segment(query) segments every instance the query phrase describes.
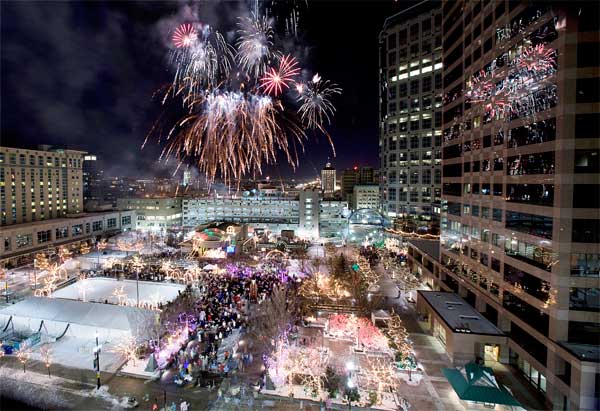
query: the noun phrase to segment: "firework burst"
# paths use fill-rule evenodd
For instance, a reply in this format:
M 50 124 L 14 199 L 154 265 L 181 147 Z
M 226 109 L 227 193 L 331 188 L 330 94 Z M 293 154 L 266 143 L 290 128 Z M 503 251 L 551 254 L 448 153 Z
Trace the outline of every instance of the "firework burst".
M 169 141 L 162 155 L 168 157 L 174 156 L 182 160 L 187 157 L 196 159 L 199 167 L 212 182 L 219 173 L 226 181 L 238 180 L 246 173 L 261 173 L 263 164 L 274 164 L 277 151 L 281 150 L 292 165 L 297 164 L 296 146 L 301 146 L 305 136 L 303 130 L 289 118 L 285 108 L 281 102 L 268 96 L 257 94 L 215 90 L 199 96 L 194 103 L 194 113 L 182 119 L 171 132 L 175 137 Z
M 236 59 L 240 67 L 245 70 L 248 74 L 258 77 L 266 71 L 271 61 L 279 56 L 278 52 L 274 50 L 274 33 L 266 17 L 259 18 L 254 15 L 251 17 L 241 18 L 238 23 L 239 31 L 238 29 L 239 38 L 237 42 L 238 51 Z
M 315 74 L 309 83 L 299 85 L 297 88 L 299 94 L 298 99 L 301 105 L 298 111 L 301 117 L 302 122 L 307 128 L 314 129 L 318 129 L 322 130 L 324 122 L 330 123 L 331 117 L 335 113 L 335 108 L 330 98 L 337 94 L 341 94 L 341 88 L 334 84 L 328 81 L 322 81 L 319 75 Z
M 294 168 L 298 162 L 297 151 L 301 149 L 306 138 L 305 128 L 311 128 L 327 135 L 322 122 L 328 121 L 335 110 L 330 100 L 331 95 L 340 93 L 340 89 L 316 76 L 311 83 L 301 84 L 296 78 L 300 73 L 299 64 L 293 56 L 282 54 L 275 46 L 276 37 L 268 19 L 254 15 L 249 18 L 240 18 L 238 22 L 237 40 L 234 47 L 229 45 L 221 35 L 209 26 L 200 24 L 180 26 L 172 38 L 174 47 L 170 53 L 175 72 L 172 84 L 166 88 L 162 100 L 163 106 L 174 101 L 184 108 L 185 115 L 173 125 L 169 125 L 161 160 L 174 158 L 180 166 L 186 160 L 195 161 L 210 185 L 218 176 L 227 184 L 240 180 L 245 174 L 260 174 L 264 165 L 275 163 L 280 152 Z M 301 105 L 290 104 L 290 99 L 282 97 L 283 92 L 295 86 Z M 169 116 L 165 113 L 154 125 L 146 139 L 161 132 L 161 120 Z
M 192 24 L 186 23 L 176 28 L 172 36 L 173 45 L 177 48 L 185 48 L 190 46 L 197 40 L 198 34 L 196 30 Z
M 261 86 L 267 94 L 272 94 L 276 96 L 282 93 L 284 88 L 289 88 L 289 84 L 293 81 L 294 77 L 300 73 L 300 68 L 296 60 L 288 55 L 281 57 L 278 69 L 270 68 L 261 79 Z

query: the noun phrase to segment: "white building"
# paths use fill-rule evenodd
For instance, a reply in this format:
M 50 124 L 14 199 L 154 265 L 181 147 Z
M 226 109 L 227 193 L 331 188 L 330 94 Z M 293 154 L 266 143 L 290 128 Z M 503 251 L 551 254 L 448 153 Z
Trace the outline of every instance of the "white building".
M 120 210 L 135 210 L 137 214 L 136 228 L 143 230 L 156 231 L 181 228 L 182 220 L 182 202 L 181 198 L 123 198 L 117 200 L 117 208 Z
M 305 238 L 314 239 L 319 238 L 319 206 L 320 194 L 318 190 L 314 189 L 300 191 L 299 200 L 299 224 L 298 235 Z
M 320 201 L 319 216 L 319 234 L 321 238 L 341 237 L 343 236 L 348 225 L 348 218 L 349 214 L 348 203 L 345 201 L 331 199 L 327 200 L 324 199 Z
M 192 174 L 191 170 L 188 169 L 183 171 L 182 184 L 183 186 L 187 187 L 191 182 Z
M 263 195 L 262 191 L 254 195 L 203 198 L 183 199 L 182 208 L 182 219 L 184 228 L 190 229 L 200 225 L 218 221 L 231 222 L 244 224 L 253 229 L 265 229 L 278 234 L 283 230 L 293 230 L 300 236 L 310 238 L 317 238 L 321 235 L 329 237 L 341 235 L 347 224 L 345 219 L 348 203 L 343 201 L 322 199 L 318 188 L 299 192 L 298 196 L 278 195 Z
M 334 167 L 332 167 L 330 162 L 327 162 L 325 167 L 321 170 L 321 189 L 325 197 L 331 196 L 335 192 L 336 180 L 336 171 Z
M 375 185 L 356 185 L 353 189 L 353 210 L 364 209 L 373 209 L 378 210 L 380 207 L 380 195 L 379 186 Z
M 247 224 L 252 228 L 265 229 L 275 232 L 283 230 L 297 230 L 299 223 L 299 204 L 297 198 L 284 196 L 249 196 L 233 197 L 219 197 L 184 199 L 182 204 L 183 226 L 189 228 L 215 221 L 223 221 Z

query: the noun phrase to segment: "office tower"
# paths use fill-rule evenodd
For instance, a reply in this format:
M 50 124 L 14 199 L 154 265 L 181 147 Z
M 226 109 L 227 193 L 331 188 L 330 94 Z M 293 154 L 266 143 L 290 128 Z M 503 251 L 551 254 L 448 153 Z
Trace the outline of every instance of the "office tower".
M 424 1 L 387 19 L 380 34 L 379 44 L 379 60 L 380 72 L 379 143 L 382 205 L 384 214 L 390 217 L 411 217 L 425 220 L 438 219 L 441 190 L 441 130 L 443 97 L 442 74 L 442 56 L 441 9 L 436 1 Z
M 0 147 L 0 225 L 4 226 L 9 225 L 61 217 L 70 214 L 82 213 L 83 209 L 82 167 L 84 152 L 80 151 L 56 149 L 52 150 L 45 145 L 41 150 Z
M 333 195 L 335 191 L 336 179 L 336 171 L 334 167 L 332 167 L 330 162 L 327 162 L 325 166 L 321 172 L 321 189 L 325 197 L 328 197 Z
M 444 90 L 447 97 L 443 119 L 443 193 L 441 227 L 441 283 L 460 294 L 509 336 L 509 358 L 514 367 L 558 409 L 598 410 L 599 384 L 600 289 L 598 283 L 600 269 L 599 168 L 599 116 L 598 3 L 594 2 L 445 1 L 443 5 L 444 57 Z
M 354 167 L 345 169 L 342 173 L 341 182 L 342 199 L 346 201 L 351 205 L 355 203 L 353 196 L 354 196 L 354 186 L 359 184 L 364 185 L 370 185 L 378 183 L 378 172 L 369 166 L 354 166 Z
M 183 171 L 182 181 L 182 185 L 185 187 L 186 187 L 191 184 L 192 173 L 191 170 L 187 169 Z
M 104 188 L 105 184 L 104 177 L 104 172 L 96 155 L 92 155 L 86 154 L 83 159 L 82 173 L 83 185 L 83 193 L 84 209 L 87 211 L 96 210 L 104 205 Z

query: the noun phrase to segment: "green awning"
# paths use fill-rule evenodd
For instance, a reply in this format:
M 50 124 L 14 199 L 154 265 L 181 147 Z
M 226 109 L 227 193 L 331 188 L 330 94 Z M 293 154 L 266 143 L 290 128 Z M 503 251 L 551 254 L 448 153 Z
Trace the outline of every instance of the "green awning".
M 492 369 L 488 367 L 481 366 L 474 363 L 469 363 L 462 370 L 450 368 L 442 369 L 443 373 L 460 399 L 482 403 L 522 406 L 511 394 L 506 388 L 497 382 Z

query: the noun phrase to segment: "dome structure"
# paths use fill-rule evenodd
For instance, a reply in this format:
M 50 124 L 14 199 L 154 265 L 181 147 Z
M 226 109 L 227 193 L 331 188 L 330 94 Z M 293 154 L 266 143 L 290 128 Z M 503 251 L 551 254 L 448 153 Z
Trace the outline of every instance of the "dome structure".
M 388 219 L 375 209 L 360 209 L 353 212 L 349 218 L 348 231 L 347 239 L 351 242 L 366 243 L 371 244 L 378 241 L 382 241 L 385 235 L 384 229 L 391 226 L 390 220 Z
M 350 226 L 355 225 L 359 225 L 379 227 L 385 228 L 391 226 L 391 222 L 385 217 L 381 213 L 374 209 L 360 209 L 353 212 L 349 218 L 349 222 Z

